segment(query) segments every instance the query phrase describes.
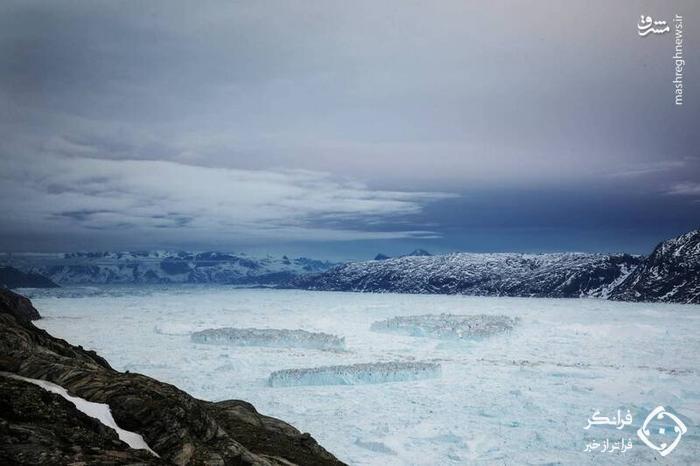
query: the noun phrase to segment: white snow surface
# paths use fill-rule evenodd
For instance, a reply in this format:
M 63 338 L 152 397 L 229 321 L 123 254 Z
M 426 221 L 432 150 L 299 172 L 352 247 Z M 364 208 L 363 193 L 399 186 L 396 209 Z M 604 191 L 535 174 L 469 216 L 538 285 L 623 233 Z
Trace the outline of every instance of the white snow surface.
M 48 381 L 20 376 L 16 374 L 5 372 L 0 372 L 0 375 L 27 382 L 37 385 L 45 390 L 59 395 L 71 403 L 80 411 L 89 416 L 98 420 L 104 425 L 116 431 L 119 438 L 130 447 L 136 449 L 143 449 L 158 457 L 159 455 L 151 449 L 140 434 L 120 428 L 117 424 L 112 415 L 109 405 L 102 403 L 91 402 L 82 398 L 73 396 L 68 393 L 66 389 L 61 386 Z
M 25 291 L 45 318 L 35 323 L 54 335 L 98 352 L 117 369 L 139 372 L 173 384 L 200 398 L 212 400 L 243 399 L 253 403 L 260 412 L 285 420 L 305 432 L 311 433 L 323 446 L 351 465 L 574 464 L 696 464 L 700 453 L 700 364 L 700 305 L 613 302 L 596 299 L 556 299 L 350 293 L 171 285 L 146 287 L 72 288 Z M 278 388 L 268 386 L 269 374 L 280 370 L 396 361 L 440 363 L 441 377 L 383 384 L 297 386 Z M 371 323 L 396 317 L 444 313 L 502 315 L 520 319 L 514 330 L 481 339 L 447 340 L 372 332 Z M 203 345 L 190 341 L 191 332 L 217 327 L 301 329 L 346 337 L 346 351 L 338 352 L 313 349 Z M 678 414 L 689 429 L 676 449 L 664 459 L 643 444 L 635 434 L 647 414 L 659 404 Z M 623 430 L 601 426 L 583 430 L 595 409 L 610 417 L 618 409 L 631 411 L 634 422 Z M 630 438 L 635 447 L 623 454 L 584 452 L 587 440 Z

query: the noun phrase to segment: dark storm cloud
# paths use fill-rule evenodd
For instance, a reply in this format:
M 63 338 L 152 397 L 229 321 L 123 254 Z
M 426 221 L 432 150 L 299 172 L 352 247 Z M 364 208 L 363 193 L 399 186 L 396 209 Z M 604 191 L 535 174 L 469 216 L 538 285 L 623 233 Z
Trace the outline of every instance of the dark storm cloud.
M 469 249 L 477 236 L 487 248 L 540 248 L 539 244 L 517 242 L 518 232 L 527 231 L 555 247 L 607 249 L 620 244 L 604 237 L 653 238 L 696 226 L 700 194 L 697 63 L 699 8 L 696 2 L 444 2 L 177 2 L 10 2 L 0 5 L 0 167 L 2 206 L 9 219 L 0 230 L 6 248 L 28 248 L 18 237 L 41 236 L 41 248 L 85 244 L 85 229 L 105 231 L 93 244 L 118 247 L 139 242 L 182 244 L 267 244 L 284 241 L 426 241 L 439 249 Z M 682 109 L 672 105 L 672 35 L 639 38 L 635 26 L 642 13 L 665 19 L 683 13 L 686 23 L 686 100 Z M 580 241 L 581 232 L 597 232 L 598 240 Z M 663 232 L 649 219 L 665 218 Z

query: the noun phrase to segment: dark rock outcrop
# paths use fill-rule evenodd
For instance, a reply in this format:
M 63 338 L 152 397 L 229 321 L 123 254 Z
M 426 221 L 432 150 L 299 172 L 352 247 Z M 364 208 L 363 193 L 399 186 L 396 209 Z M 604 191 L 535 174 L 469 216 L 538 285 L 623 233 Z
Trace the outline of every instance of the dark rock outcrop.
M 45 276 L 35 273 L 28 273 L 9 266 L 0 266 L 0 288 L 8 288 L 12 289 L 17 288 L 56 288 L 58 285 Z
M 700 304 L 700 230 L 695 230 L 675 238 L 660 243 L 654 250 L 611 294 L 611 299 L 629 301 L 650 301 Z
M 169 464 L 159 460 L 146 451 L 132 449 L 118 439 L 116 432 L 95 419 L 81 412 L 71 403 L 59 395 L 51 393 L 33 384 L 0 375 L 0 449 L 0 464 L 47 464 L 56 465 L 79 464 L 91 465 L 96 464 L 128 465 L 141 464 Z
M 139 374 L 118 372 L 112 369 L 106 361 L 93 352 L 69 344 L 36 327 L 25 317 L 26 309 L 18 309 L 12 305 L 26 306 L 28 301 L 7 290 L 0 290 L 0 345 L 0 370 L 31 378 L 47 380 L 65 388 L 73 395 L 95 402 L 108 404 L 119 427 L 141 434 L 150 447 L 160 455 L 162 459 L 143 457 L 142 463 L 157 464 L 162 461 L 180 465 L 338 465 L 343 464 L 324 449 L 308 434 L 304 434 L 285 422 L 259 414 L 249 403 L 239 401 L 209 402 L 196 399 L 176 387 Z M 44 437 L 58 440 L 39 445 L 26 438 L 14 444 L 4 436 L 0 441 L 0 454 L 15 462 L 20 460 L 19 454 L 31 449 L 50 455 L 64 449 L 56 443 L 65 437 Z M 99 447 L 95 455 L 112 455 L 111 442 L 107 451 Z M 100 431 L 93 430 L 94 435 L 100 435 Z M 128 449 L 118 450 L 130 454 Z
M 0 313 L 6 313 L 12 315 L 18 322 L 28 322 L 32 320 L 37 320 L 41 318 L 40 314 L 33 306 L 30 300 L 23 296 L 12 292 L 0 290 Z

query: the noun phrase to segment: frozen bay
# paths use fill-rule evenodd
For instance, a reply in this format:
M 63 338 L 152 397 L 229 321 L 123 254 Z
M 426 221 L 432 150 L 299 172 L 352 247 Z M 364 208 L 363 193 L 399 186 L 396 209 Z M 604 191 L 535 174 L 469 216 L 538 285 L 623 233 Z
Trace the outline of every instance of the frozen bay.
M 210 400 L 243 399 L 253 403 L 260 412 L 280 418 L 311 434 L 324 446 L 349 464 L 403 465 L 408 464 L 544 464 L 645 463 L 692 464 L 700 454 L 700 439 L 697 428 L 700 418 L 700 306 L 611 302 L 593 299 L 546 299 L 318 292 L 182 285 L 172 286 L 75 287 L 50 290 L 24 290 L 45 318 L 36 323 L 54 335 L 98 352 L 118 370 L 136 371 L 176 385 L 197 397 Z M 390 383 L 269 387 L 268 378 L 274 371 L 380 362 L 440 363 L 440 377 Z M 372 323 L 397 317 L 428 314 L 503 315 L 519 319 L 512 331 L 474 340 L 448 340 L 371 331 Z M 344 351 L 307 348 L 212 345 L 191 341 L 191 332 L 224 327 L 301 330 L 345 337 Z M 663 458 L 640 442 L 636 433 L 648 412 L 659 404 L 676 413 L 689 428 L 674 452 Z M 619 410 L 632 413 L 633 423 L 621 429 L 609 424 L 583 430 L 595 409 L 609 417 Z M 623 453 L 583 452 L 593 440 L 615 440 L 632 438 L 633 448 Z

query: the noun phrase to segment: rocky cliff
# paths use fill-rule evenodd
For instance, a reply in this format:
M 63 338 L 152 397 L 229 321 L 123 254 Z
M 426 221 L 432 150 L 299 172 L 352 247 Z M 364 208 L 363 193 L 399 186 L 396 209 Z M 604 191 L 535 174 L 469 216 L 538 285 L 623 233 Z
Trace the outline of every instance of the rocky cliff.
M 260 414 L 247 402 L 235 400 L 211 402 L 196 399 L 173 386 L 139 374 L 117 372 L 96 353 L 69 344 L 34 326 L 30 320 L 40 317 L 28 300 L 7 290 L 0 290 L 0 371 L 29 378 L 49 381 L 66 389 L 72 395 L 92 402 L 108 404 L 113 417 L 120 428 L 140 434 L 160 459 L 145 451 L 131 449 L 97 421 L 75 412 L 74 407 L 59 397 L 29 383 L 0 376 L 0 464 L 142 464 L 213 465 L 338 465 L 343 464 L 324 449 L 308 434 L 304 434 L 285 422 Z

